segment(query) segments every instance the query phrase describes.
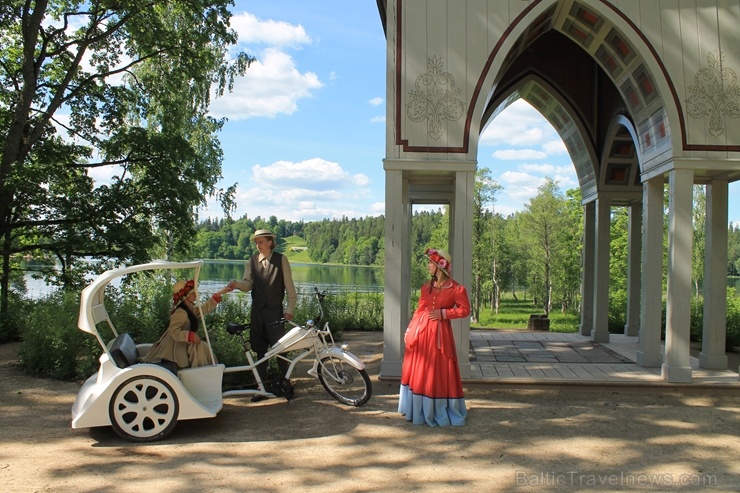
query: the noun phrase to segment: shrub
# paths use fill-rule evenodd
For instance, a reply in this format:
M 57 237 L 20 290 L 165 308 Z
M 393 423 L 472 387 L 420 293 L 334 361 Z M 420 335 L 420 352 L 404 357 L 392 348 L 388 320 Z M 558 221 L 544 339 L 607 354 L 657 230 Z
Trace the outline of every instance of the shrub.
M 140 273 L 128 277 L 120 288 L 108 287 L 106 294 L 106 308 L 113 324 L 119 333 L 126 332 L 130 334 L 136 342 L 155 342 L 167 328 L 172 302 L 172 290 L 173 280 L 163 272 L 153 271 Z
M 726 346 L 728 350 L 734 347 L 740 346 L 740 299 L 737 295 L 734 288 L 728 288 L 727 297 L 726 342 Z
M 703 297 L 698 297 L 692 296 L 690 306 L 690 341 L 702 341 L 703 321 Z
M 97 370 L 97 362 L 100 352 L 97 340 L 76 328 L 79 302 L 76 294 L 58 292 L 34 303 L 28 317 L 28 323 L 21 331 L 23 343 L 19 353 L 19 357 L 22 368 L 31 375 L 48 377 L 64 380 L 76 380 L 85 379 Z
M 626 322 L 627 304 L 627 292 L 622 289 L 614 289 L 610 291 L 608 315 L 608 329 L 609 333 L 618 334 L 623 333 Z
M 329 321 L 332 332 L 340 336 L 342 330 L 383 330 L 383 293 L 375 293 L 339 292 L 341 293 L 328 293 L 323 303 L 326 320 Z M 310 311 L 304 315 L 308 318 L 314 318 L 318 312 L 314 295 L 303 297 L 303 309 Z
M 736 346 L 740 345 L 740 300 L 736 293 L 735 288 L 728 288 L 726 302 L 726 350 L 729 350 Z M 704 311 L 703 297 L 692 297 L 691 304 L 690 333 L 690 337 L 692 341 L 702 341 L 703 335 L 703 309 Z
M 29 325 L 28 316 L 33 310 L 33 302 L 25 298 L 21 297 L 12 291 L 10 293 L 8 311 L 3 314 L 3 318 L 0 321 L 0 343 L 14 342 L 22 340 L 22 328 Z

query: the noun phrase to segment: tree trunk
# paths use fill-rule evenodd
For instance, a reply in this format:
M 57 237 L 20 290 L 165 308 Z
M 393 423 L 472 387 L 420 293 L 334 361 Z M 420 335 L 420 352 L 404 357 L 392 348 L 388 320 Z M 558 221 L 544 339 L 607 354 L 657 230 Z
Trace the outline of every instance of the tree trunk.
M 479 322 L 480 304 L 480 297 L 481 299 L 480 290 L 480 274 L 476 273 L 474 282 L 475 286 L 475 294 L 473 302 L 473 307 L 471 317 L 471 321 L 475 323 Z
M 2 273 L 0 277 L 0 323 L 2 326 L 2 333 L 7 334 L 9 333 L 9 329 L 10 317 L 8 316 L 9 304 L 10 266 L 10 231 L 8 228 L 3 237 Z
M 492 273 L 493 287 L 491 299 L 491 305 L 495 314 L 499 314 L 500 294 L 500 288 L 499 283 L 497 277 L 497 272 L 496 261 L 494 257 L 492 268 Z

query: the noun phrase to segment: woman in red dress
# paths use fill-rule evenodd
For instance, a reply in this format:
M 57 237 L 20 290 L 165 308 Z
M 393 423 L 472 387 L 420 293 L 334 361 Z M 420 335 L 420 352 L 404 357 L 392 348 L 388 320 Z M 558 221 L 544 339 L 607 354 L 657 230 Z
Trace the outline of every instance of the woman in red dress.
M 450 278 L 451 261 L 450 255 L 442 250 L 428 249 L 425 253 L 429 260 L 428 268 L 432 279 L 422 287 L 418 306 L 405 333 L 405 346 L 398 411 L 415 424 L 464 426 L 467 414 L 456 352 L 450 319 L 467 317 L 470 312 L 470 304 L 466 288 Z

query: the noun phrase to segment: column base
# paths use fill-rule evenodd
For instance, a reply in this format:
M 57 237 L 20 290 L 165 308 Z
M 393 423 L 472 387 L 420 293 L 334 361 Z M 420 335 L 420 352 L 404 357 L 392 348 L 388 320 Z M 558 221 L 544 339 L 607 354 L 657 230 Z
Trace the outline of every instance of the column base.
M 631 325 L 627 324 L 624 327 L 624 335 L 629 336 L 638 336 L 639 334 L 639 329 L 640 329 L 639 325 L 635 325 L 629 326 Z
M 386 378 L 397 379 L 401 377 L 402 369 L 402 361 L 388 361 L 384 359 L 381 362 L 380 378 Z
M 463 379 L 467 379 L 471 378 L 471 366 L 469 362 L 460 362 L 459 365 L 461 377 Z
M 636 354 L 637 360 L 637 364 L 643 367 L 650 368 L 654 368 L 661 367 L 663 360 L 661 353 L 647 353 L 638 350 Z
M 710 370 L 728 370 L 728 359 L 725 353 L 712 355 L 706 354 L 702 352 L 699 356 L 699 367 Z
M 579 327 L 579 334 L 583 336 L 590 336 L 591 334 L 592 329 L 589 325 L 585 325 L 581 324 Z
M 601 343 L 606 343 L 610 342 L 610 333 L 607 331 L 598 331 L 594 329 L 590 334 L 590 340 L 594 342 Z
M 671 383 L 691 383 L 692 379 L 692 370 L 690 366 L 670 366 L 666 363 L 663 363 L 661 369 L 662 379 Z

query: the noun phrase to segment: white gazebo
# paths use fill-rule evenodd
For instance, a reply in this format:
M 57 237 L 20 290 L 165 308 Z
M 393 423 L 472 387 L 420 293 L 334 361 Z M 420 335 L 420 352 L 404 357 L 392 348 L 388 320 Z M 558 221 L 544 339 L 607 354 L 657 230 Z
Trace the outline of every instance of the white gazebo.
M 699 366 L 708 369 L 725 369 L 727 231 L 728 227 L 728 183 L 740 178 L 740 95 L 735 76 L 740 67 L 740 4 L 727 0 L 661 1 L 613 0 L 376 0 L 387 38 L 387 122 L 384 167 L 386 174 L 386 209 L 384 351 L 380 377 L 399 377 L 403 353 L 403 333 L 408 322 L 411 262 L 410 227 L 413 204 L 448 204 L 450 209 L 449 243 L 456 280 L 471 288 L 472 205 L 479 136 L 487 124 L 512 102 L 521 97 L 541 112 L 559 133 L 568 150 L 579 179 L 585 219 L 581 332 L 597 342 L 608 342 L 609 220 L 611 206 L 626 206 L 630 209 L 627 324 L 624 333 L 639 336 L 638 364 L 661 368 L 667 382 L 690 382 L 689 346 L 692 246 L 692 185 L 706 185 L 707 209 L 703 344 Z M 661 351 L 661 316 L 663 249 L 663 203 L 665 182 L 669 188 L 667 312 L 665 354 Z M 468 356 L 469 319 L 453 322 L 462 377 L 470 375 Z

